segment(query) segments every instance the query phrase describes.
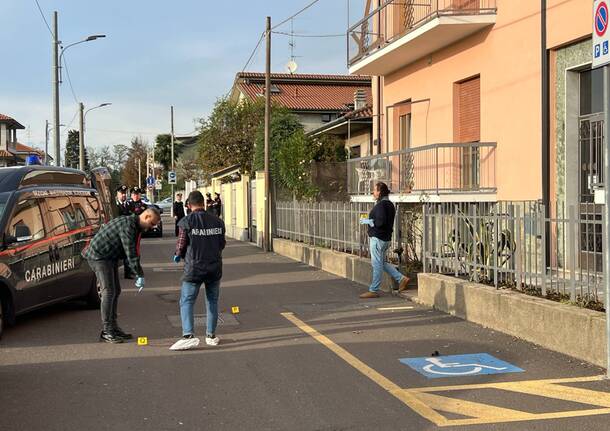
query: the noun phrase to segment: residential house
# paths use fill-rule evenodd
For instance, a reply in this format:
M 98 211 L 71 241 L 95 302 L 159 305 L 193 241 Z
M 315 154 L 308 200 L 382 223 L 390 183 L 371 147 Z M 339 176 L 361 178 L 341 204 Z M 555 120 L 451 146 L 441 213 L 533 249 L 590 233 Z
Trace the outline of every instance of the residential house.
M 271 78 L 271 99 L 273 103 L 286 108 L 298 117 L 306 132 L 314 130 L 337 119 L 353 109 L 354 99 L 354 93 L 359 90 L 364 92 L 367 102 L 372 103 L 371 90 L 371 80 L 369 76 L 348 75 L 288 74 L 272 73 Z M 236 75 L 230 97 L 237 101 L 245 99 L 254 100 L 264 96 L 265 78 L 265 73 L 241 72 Z
M 17 130 L 22 130 L 26 128 L 14 119 L 4 114 L 0 114 L 0 167 L 24 165 L 29 155 L 36 155 L 43 159 L 44 157 L 44 151 L 38 150 L 20 143 L 17 140 Z
M 368 0 L 364 18 L 348 29 L 348 64 L 350 73 L 372 75 L 375 153 L 380 154 L 404 150 L 403 162 L 387 159 L 380 166 L 397 168 L 382 175 L 394 183 L 394 189 L 406 192 L 425 191 L 438 200 L 451 199 L 456 192 L 465 193 L 461 200 L 542 200 L 548 205 L 556 201 L 567 203 L 593 202 L 596 189 L 601 181 L 603 139 L 602 70 L 591 70 L 592 48 L 592 3 L 579 0 L 548 0 L 543 15 L 540 2 L 525 0 L 452 0 L 394 1 Z M 406 168 L 411 179 L 400 182 L 397 171 Z

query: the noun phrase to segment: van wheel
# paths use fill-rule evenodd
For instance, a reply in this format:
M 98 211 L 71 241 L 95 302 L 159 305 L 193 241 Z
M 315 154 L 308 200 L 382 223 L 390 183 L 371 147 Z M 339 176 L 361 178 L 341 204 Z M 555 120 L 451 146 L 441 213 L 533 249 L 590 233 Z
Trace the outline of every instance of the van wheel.
M 100 285 L 97 280 L 97 277 L 94 277 L 90 288 L 89 292 L 86 297 L 86 302 L 89 308 L 94 309 L 99 309 L 101 304 Z

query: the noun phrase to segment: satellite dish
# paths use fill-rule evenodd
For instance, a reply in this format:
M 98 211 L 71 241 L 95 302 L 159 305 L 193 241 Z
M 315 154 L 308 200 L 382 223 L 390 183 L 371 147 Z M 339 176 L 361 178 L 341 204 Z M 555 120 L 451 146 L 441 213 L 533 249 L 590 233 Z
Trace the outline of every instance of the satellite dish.
M 298 68 L 298 67 L 297 63 L 293 60 L 291 60 L 287 63 L 286 67 L 288 71 L 290 74 L 294 74 Z

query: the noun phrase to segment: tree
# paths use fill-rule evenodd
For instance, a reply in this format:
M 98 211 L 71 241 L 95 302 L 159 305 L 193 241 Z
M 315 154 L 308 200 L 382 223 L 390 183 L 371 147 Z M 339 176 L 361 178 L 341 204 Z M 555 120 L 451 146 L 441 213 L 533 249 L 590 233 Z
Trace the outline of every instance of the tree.
M 198 140 L 199 160 L 205 175 L 207 176 L 216 171 L 236 164 L 244 174 L 252 172 L 252 166 L 256 133 L 264 119 L 264 104 L 262 100 L 251 101 L 246 99 L 237 103 L 224 98 L 217 101 L 213 110 L 209 117 L 201 122 L 201 127 Z
M 66 167 L 78 169 L 79 165 L 79 132 L 76 130 L 69 130 L 66 143 L 65 158 L 64 157 Z
M 171 134 L 161 134 L 156 136 L 155 155 L 155 161 L 163 165 L 163 169 L 167 172 L 171 170 L 172 165 L 171 150 Z M 174 141 L 174 164 L 177 160 L 180 152 L 182 148 L 180 144 Z
M 145 184 L 146 164 L 146 159 L 148 148 L 147 143 L 140 137 L 134 137 L 131 142 L 131 146 L 129 150 L 129 154 L 123 168 L 121 177 L 123 184 L 132 187 L 137 186 L 141 183 L 142 185 Z M 141 165 L 141 177 L 138 179 L 139 161 Z
M 113 158 L 110 158 L 114 164 L 114 169 L 120 171 L 122 170 L 127 159 L 127 156 L 129 151 L 129 147 L 123 144 L 115 144 L 112 150 Z

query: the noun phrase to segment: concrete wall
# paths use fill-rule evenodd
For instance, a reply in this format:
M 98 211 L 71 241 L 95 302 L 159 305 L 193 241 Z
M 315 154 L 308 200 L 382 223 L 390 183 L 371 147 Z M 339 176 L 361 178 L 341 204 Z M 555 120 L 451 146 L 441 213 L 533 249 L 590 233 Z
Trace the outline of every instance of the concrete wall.
M 356 256 L 323 248 L 315 247 L 305 244 L 282 239 L 275 238 L 273 242 L 274 253 L 302 262 L 330 273 L 339 276 L 368 287 L 371 281 L 372 272 L 370 259 L 361 258 Z M 382 283 L 381 290 L 387 292 L 391 291 L 394 281 L 384 272 Z
M 606 346 L 605 315 L 602 313 L 506 290 L 497 290 L 491 287 L 437 274 L 420 274 L 418 278 L 418 302 L 435 308 L 439 310 L 498 331 L 512 335 L 541 346 L 606 368 Z

